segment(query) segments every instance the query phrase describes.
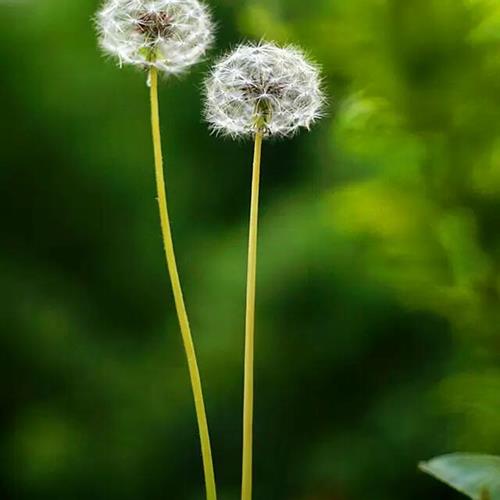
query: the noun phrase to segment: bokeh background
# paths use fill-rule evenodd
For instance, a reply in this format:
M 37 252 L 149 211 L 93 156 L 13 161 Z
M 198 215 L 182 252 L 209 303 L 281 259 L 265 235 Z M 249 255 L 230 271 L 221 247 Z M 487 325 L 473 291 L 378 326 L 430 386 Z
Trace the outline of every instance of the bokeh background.
M 246 38 L 299 43 L 323 66 L 329 102 L 328 115 L 312 132 L 290 140 L 264 144 L 256 352 L 255 500 L 407 500 L 460 498 L 417 470 L 417 461 L 454 450 L 500 453 L 500 2 L 494 0 L 211 0 L 218 27 L 218 42 L 207 61 L 183 79 L 166 81 L 161 86 L 162 130 L 167 162 L 167 176 L 178 258 L 199 356 L 212 435 L 221 500 L 239 498 L 245 265 L 252 144 L 211 137 L 200 117 L 200 85 L 213 57 Z M 135 69 L 121 69 L 100 56 L 91 19 L 98 5 L 96 0 L 3 0 L 0 4 L 1 113 L 0 222 L 0 285 L 2 422 L 0 491 L 2 499 L 71 500 L 89 499 L 202 500 L 203 482 L 190 385 L 164 264 L 155 196 L 145 75 Z

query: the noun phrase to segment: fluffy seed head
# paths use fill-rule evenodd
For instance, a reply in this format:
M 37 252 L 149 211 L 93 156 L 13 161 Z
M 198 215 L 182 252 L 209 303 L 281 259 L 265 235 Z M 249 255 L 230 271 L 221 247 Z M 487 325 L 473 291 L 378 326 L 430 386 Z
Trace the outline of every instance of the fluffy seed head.
M 207 7 L 197 0 L 106 0 L 96 17 L 100 44 L 105 52 L 118 58 L 120 63 L 148 67 L 154 66 L 168 74 L 179 74 L 200 60 L 209 47 L 213 39 L 213 25 Z
M 302 51 L 293 47 L 280 47 L 271 43 L 261 43 L 257 45 L 243 45 L 223 57 L 215 66 L 205 83 L 205 117 L 214 132 L 231 136 L 236 138 L 253 135 L 259 130 L 268 136 L 291 136 L 302 127 L 309 128 L 321 115 L 322 108 L 325 101 L 318 67 L 307 59 Z

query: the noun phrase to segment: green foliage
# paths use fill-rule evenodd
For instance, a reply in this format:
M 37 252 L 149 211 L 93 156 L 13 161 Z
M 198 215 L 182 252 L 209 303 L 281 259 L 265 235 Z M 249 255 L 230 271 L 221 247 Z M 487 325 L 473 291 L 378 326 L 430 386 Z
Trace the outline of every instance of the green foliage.
M 291 141 L 267 143 L 263 152 L 262 207 L 258 280 L 256 358 L 255 500 L 364 500 L 416 500 L 445 497 L 447 491 L 414 470 L 419 458 L 461 448 L 496 454 L 500 448 L 499 400 L 500 248 L 500 14 L 497 0 L 214 0 L 211 4 L 219 22 L 217 54 L 246 36 L 298 43 L 323 65 L 330 108 L 320 127 Z M 146 77 L 138 71 L 118 68 L 98 54 L 92 22 L 97 0 L 0 1 L 0 59 L 2 63 L 2 160 L 0 170 L 0 338 L 4 436 L 0 445 L 2 498 L 96 500 L 164 499 L 168 490 L 173 500 L 200 499 L 203 490 L 198 443 L 188 379 L 164 264 L 155 202 Z M 215 462 L 223 500 L 239 497 L 244 294 L 251 145 L 212 138 L 200 118 L 200 89 L 204 68 L 161 86 L 161 104 L 167 180 L 180 269 L 206 389 L 207 410 L 212 427 Z
M 494 456 L 471 454 L 454 454 L 438 457 L 420 465 L 421 470 L 433 476 L 459 491 L 465 494 L 474 500 L 496 500 L 500 499 L 500 457 Z

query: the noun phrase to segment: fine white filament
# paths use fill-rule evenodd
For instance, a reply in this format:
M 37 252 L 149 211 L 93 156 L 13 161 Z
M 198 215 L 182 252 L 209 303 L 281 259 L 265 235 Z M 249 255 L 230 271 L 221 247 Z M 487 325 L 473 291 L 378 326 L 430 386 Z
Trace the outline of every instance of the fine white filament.
M 285 137 L 293 135 L 302 127 L 308 129 L 322 114 L 322 108 L 325 101 L 318 67 L 313 63 L 309 62 L 302 51 L 293 47 L 280 47 L 271 43 L 261 43 L 254 45 L 242 45 L 220 59 L 205 82 L 205 117 L 213 132 L 235 138 L 255 135 L 258 129 L 266 136 L 278 136 Z
M 105 52 L 118 58 L 120 64 L 129 64 L 147 68 L 153 66 L 165 74 L 173 75 L 182 73 L 202 58 L 213 41 L 213 26 L 208 8 L 197 0 L 107 0 L 96 17 L 100 45 Z

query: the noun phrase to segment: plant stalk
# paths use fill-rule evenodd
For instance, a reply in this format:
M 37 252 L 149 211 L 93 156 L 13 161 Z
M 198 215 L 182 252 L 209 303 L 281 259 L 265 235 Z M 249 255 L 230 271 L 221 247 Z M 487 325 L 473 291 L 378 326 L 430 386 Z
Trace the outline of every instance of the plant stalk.
M 167 199 L 163 169 L 163 159 L 161 142 L 158 94 L 158 71 L 153 66 L 150 70 L 150 92 L 152 133 L 154 150 L 156 183 L 163 241 L 168 271 L 170 276 L 177 314 L 187 361 L 194 400 L 200 438 L 205 480 L 206 494 L 207 500 L 216 500 L 216 486 L 206 412 L 203 397 L 201 380 L 184 300 L 177 267 L 167 203 Z
M 254 344 L 255 310 L 256 280 L 257 252 L 258 220 L 260 180 L 261 156 L 263 136 L 263 131 L 258 131 L 255 136 L 250 219 L 248 254 L 246 308 L 245 341 L 244 380 L 243 436 L 242 484 L 241 495 L 241 500 L 252 500 L 252 472 L 253 450 L 253 416 L 254 394 Z

